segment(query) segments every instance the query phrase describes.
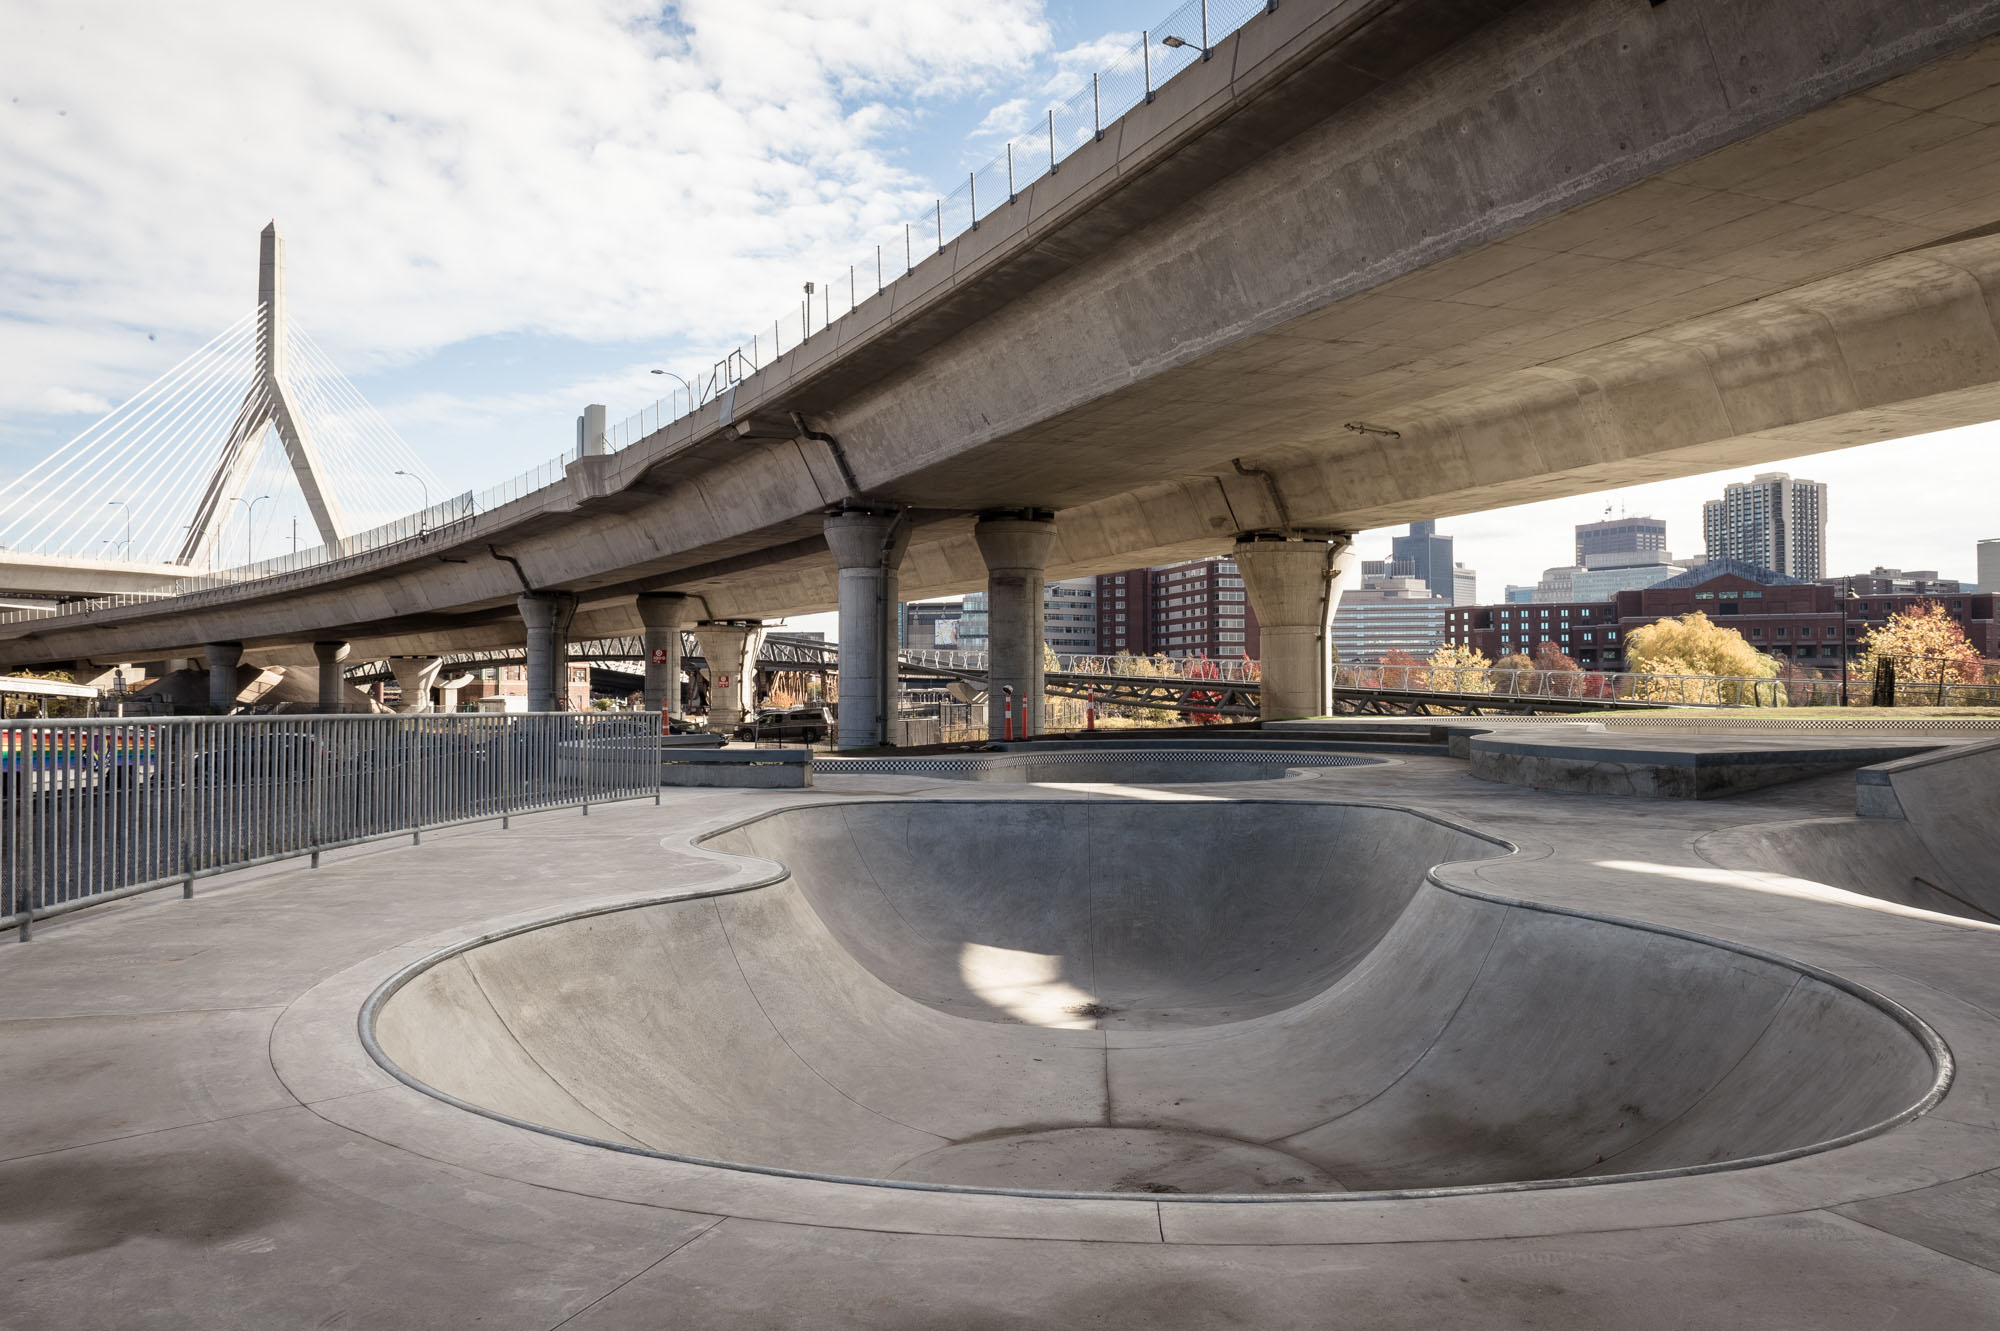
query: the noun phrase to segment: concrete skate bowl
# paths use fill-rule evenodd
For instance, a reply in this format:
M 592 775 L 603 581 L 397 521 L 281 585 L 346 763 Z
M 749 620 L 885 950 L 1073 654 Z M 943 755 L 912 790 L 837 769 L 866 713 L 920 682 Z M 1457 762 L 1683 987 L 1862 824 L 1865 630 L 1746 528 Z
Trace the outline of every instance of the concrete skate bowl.
M 1704 857 L 1731 868 L 1750 868 L 1836 887 L 1896 904 L 1956 916 L 1990 926 L 2000 924 L 2000 849 L 1992 830 L 2000 825 L 2000 740 L 1959 746 L 1876 765 L 1857 773 L 1857 791 L 1874 816 L 1753 825 L 1707 834 L 1698 844 Z
M 378 1059 L 407 1082 L 487 1116 L 617 1149 L 753 1170 L 901 1186 L 1060 1195 L 1330 1197 L 1340 1194 L 1551 1186 L 1754 1163 L 1838 1145 L 1916 1115 L 1942 1092 L 1949 1056 L 1914 1017 L 1835 978 L 1700 939 L 1444 888 L 1429 866 L 1504 855 L 1504 846 L 1419 814 L 1374 807 L 1254 801 L 859 801 L 784 810 L 712 837 L 709 846 L 787 866 L 763 887 L 592 913 L 479 941 L 413 967 L 376 992 L 363 1019 Z

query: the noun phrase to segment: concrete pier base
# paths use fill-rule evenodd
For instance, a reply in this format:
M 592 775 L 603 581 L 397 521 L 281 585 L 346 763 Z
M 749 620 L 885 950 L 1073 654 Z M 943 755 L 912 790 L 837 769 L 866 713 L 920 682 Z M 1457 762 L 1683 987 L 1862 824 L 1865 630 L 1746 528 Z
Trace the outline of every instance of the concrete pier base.
M 681 691 L 682 631 L 693 619 L 693 600 L 687 596 L 670 593 L 645 593 L 636 598 L 643 631 L 642 646 L 645 653 L 644 709 L 678 717 L 684 714 Z
M 401 713 L 428 713 L 434 710 L 431 698 L 431 691 L 437 680 L 443 662 L 441 657 L 396 657 L 390 659 L 389 665 L 399 690 L 399 699 L 396 710 Z
M 560 701 L 567 696 L 567 631 L 577 609 L 577 599 L 573 594 L 554 592 L 521 594 L 516 600 L 526 627 L 526 665 L 529 712 L 547 712 L 560 710 Z
M 825 534 L 839 570 L 839 749 L 869 748 L 884 744 L 896 711 L 898 675 L 896 616 L 900 585 L 899 571 L 911 530 L 900 513 L 854 510 L 827 517 Z
M 206 643 L 204 650 L 209 674 L 210 706 L 216 712 L 226 714 L 234 708 L 237 692 L 237 670 L 242 658 L 243 648 L 241 642 Z
M 990 737 L 1002 737 L 1007 729 L 1004 713 L 1009 686 L 1016 701 L 1014 739 L 1041 732 L 1044 671 L 1043 593 L 1045 568 L 1055 532 L 1054 516 L 1036 510 L 982 516 L 975 527 L 975 539 L 988 571 L 989 625 L 988 721 Z
M 350 652 L 350 644 L 340 641 L 323 641 L 312 644 L 317 666 L 317 709 L 323 713 L 337 713 L 344 710 L 345 692 L 341 669 Z
M 708 729 L 713 733 L 731 733 L 756 706 L 756 661 L 761 645 L 763 626 L 759 620 L 731 620 L 727 621 L 704 621 L 696 625 L 697 638 L 709 667 Z
M 1259 624 L 1262 665 L 1260 717 L 1268 721 L 1327 715 L 1332 708 L 1331 623 L 1343 584 L 1350 580 L 1356 563 L 1348 536 L 1301 538 L 1256 534 L 1240 537 L 1233 553 Z

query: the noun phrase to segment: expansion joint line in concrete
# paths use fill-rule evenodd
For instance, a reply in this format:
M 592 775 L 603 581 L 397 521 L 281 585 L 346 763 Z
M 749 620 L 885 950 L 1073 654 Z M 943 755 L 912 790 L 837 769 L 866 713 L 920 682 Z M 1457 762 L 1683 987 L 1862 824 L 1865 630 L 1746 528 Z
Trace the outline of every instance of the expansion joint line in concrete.
M 273 1105 L 210 1118 L 193 1118 L 182 1122 L 53 1147 L 0 1158 L 0 1166 L 126 1142 L 141 1140 L 166 1134 L 217 1126 L 246 1119 L 308 1108 L 294 1097 L 292 1103 Z
M 1278 1145 L 1357 1112 L 1389 1092 L 1424 1062 L 1456 1020 L 1485 975 L 1493 953 L 1515 907 L 1509 906 L 1506 914 L 1497 920 L 1477 969 L 1447 1016 L 1442 1020 L 1425 1045 L 1396 1076 L 1363 1101 L 1320 1123 L 1309 1125 L 1267 1144 Z
M 1863 1228 L 1899 1243 L 1908 1244 L 1958 1264 L 1989 1273 L 2000 1274 L 2000 1267 L 1979 1262 L 1906 1234 L 1902 1234 L 1849 1213 L 1847 1205 L 1824 1208 L 1818 1213 L 1825 1215 L 1831 1220 Z
M 900 1120 L 860 1101 L 826 1076 L 810 1061 L 801 1054 L 765 1008 L 760 994 L 744 967 L 734 939 L 724 918 L 719 901 L 711 899 L 709 903 L 729 947 L 732 960 L 752 1001 L 756 1006 L 760 1015 L 786 1050 L 810 1073 L 838 1095 L 870 1114 L 909 1130 L 934 1138 L 944 1144 L 950 1144 L 951 1138 Z
M 1681 1111 L 1659 1124 L 1653 1132 L 1635 1140 L 1608 1156 L 1602 1156 L 1590 1164 L 1571 1171 L 1562 1177 L 1583 1177 L 1585 1170 L 1613 1161 L 1655 1139 L 1711 1098 L 1765 1041 L 1777 1020 L 1807 977 L 1803 973 L 1795 975 L 1783 994 L 1773 1006 L 1769 1015 L 1754 1039 L 1750 1040 L 1726 1070 L 1716 1077 L 1702 1093 L 1683 1107 Z
M 635 1140 L 631 1135 L 582 1102 L 559 1075 L 536 1055 L 496 1004 L 471 960 L 471 951 L 450 959 L 460 963 L 490 1012 L 517 1049 L 573 1104 L 582 1112 L 611 1131 Z
M 583 1306 L 550 1327 L 548 1331 L 559 1331 L 639 1279 L 649 1274 L 693 1244 L 705 1238 L 726 1223 L 730 1217 L 720 1217 L 688 1237 L 673 1245 L 662 1255 L 617 1283 Z

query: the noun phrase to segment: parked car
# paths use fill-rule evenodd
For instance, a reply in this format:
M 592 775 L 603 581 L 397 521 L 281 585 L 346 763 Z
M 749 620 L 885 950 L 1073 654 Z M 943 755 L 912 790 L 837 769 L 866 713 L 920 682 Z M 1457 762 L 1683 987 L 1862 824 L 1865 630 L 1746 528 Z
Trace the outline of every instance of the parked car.
M 824 705 L 813 704 L 791 708 L 768 708 L 759 710 L 754 717 L 738 726 L 733 737 L 740 740 L 771 740 L 811 744 L 821 742 L 830 734 L 831 725 Z

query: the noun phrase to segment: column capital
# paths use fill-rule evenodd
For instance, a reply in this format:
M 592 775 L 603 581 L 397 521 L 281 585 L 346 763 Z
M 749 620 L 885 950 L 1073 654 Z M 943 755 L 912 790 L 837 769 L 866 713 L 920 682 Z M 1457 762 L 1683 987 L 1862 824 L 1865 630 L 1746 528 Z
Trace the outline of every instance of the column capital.
M 643 592 L 636 597 L 636 608 L 643 627 L 650 630 L 679 630 L 691 621 L 695 598 L 681 593 L 669 592 Z
M 1055 516 L 1046 510 L 1006 510 L 982 514 L 974 528 L 975 540 L 990 574 L 1006 570 L 1024 570 L 1038 573 L 1046 566 L 1055 533 Z
M 911 535 L 910 525 L 899 510 L 848 508 L 828 514 L 824 523 L 824 534 L 837 566 L 841 570 L 892 568 L 899 566 Z
M 565 632 L 577 609 L 580 598 L 574 593 L 555 591 L 522 593 L 517 596 L 517 606 L 527 627 L 531 629 L 553 628 Z

